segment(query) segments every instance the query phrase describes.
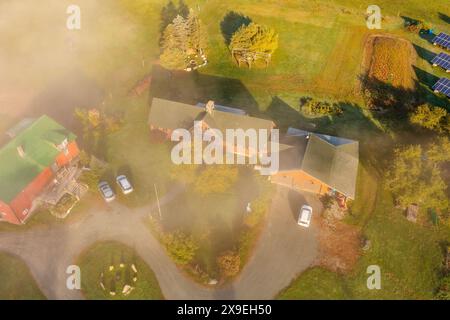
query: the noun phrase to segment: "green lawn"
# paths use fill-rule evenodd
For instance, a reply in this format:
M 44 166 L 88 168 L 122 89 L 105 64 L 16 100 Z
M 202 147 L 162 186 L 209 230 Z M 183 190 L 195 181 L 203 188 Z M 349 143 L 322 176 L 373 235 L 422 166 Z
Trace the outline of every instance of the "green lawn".
M 138 300 L 142 299 L 149 300 L 160 300 L 164 299 L 157 280 L 153 272 L 147 264 L 137 255 L 133 249 L 116 242 L 99 242 L 90 247 L 81 254 L 78 261 L 82 274 L 82 291 L 87 299 L 100 300 L 120 300 L 125 299 Z M 131 264 L 134 264 L 138 272 L 136 283 L 129 279 L 129 283 L 135 288 L 127 297 L 120 294 L 123 285 L 128 283 L 125 279 L 130 276 L 127 272 L 132 274 Z M 119 274 L 121 278 L 115 281 L 117 294 L 114 296 L 109 295 L 110 281 Z M 107 291 L 102 290 L 100 283 L 100 278 L 102 271 L 105 275 L 105 279 L 109 280 L 105 285 Z M 109 265 L 114 265 L 114 270 L 109 272 Z M 126 265 L 122 268 L 119 266 L 122 261 Z M 111 272 L 113 276 L 109 276 Z
M 4 253 L 0 253 L 0 300 L 38 300 L 45 299 L 45 297 L 40 290 L 25 263 L 17 257 Z
M 402 16 L 425 20 L 433 24 L 435 31 L 445 31 L 448 26 L 438 14 L 448 12 L 448 0 L 427 1 L 409 0 L 406 7 L 402 1 L 378 0 L 384 18 L 382 31 L 369 31 L 365 25 L 364 16 L 368 4 L 361 0 L 287 0 L 283 1 L 263 0 L 186 0 L 187 5 L 200 10 L 200 17 L 207 26 L 209 35 L 208 66 L 197 73 L 171 77 L 151 66 L 159 57 L 159 33 L 160 13 L 167 0 L 116 0 L 100 7 L 92 1 L 79 0 L 83 16 L 83 26 L 81 32 L 69 34 L 57 26 L 64 25 L 56 17 L 65 10 L 64 3 L 53 6 L 44 26 L 35 30 L 63 48 L 55 48 L 41 41 L 38 47 L 27 37 L 22 42 L 9 41 L 22 37 L 8 33 L 8 59 L 12 66 L 28 65 L 14 72 L 43 87 L 52 79 L 74 66 L 96 81 L 105 93 L 104 109 L 122 113 L 126 124 L 120 131 L 108 137 L 106 146 L 109 165 L 104 177 L 114 185 L 113 177 L 120 172 L 128 173 L 136 191 L 128 197 L 119 196 L 119 200 L 131 206 L 141 205 L 154 199 L 154 184 L 162 195 L 173 186 L 168 176 L 168 158 L 170 150 L 168 144 L 150 144 L 147 122 L 149 103 L 147 94 L 139 98 L 128 98 L 127 93 L 143 76 L 153 71 L 152 90 L 165 94 L 169 98 L 184 100 L 194 103 L 213 99 L 217 102 L 245 109 L 251 114 L 271 118 L 283 129 L 292 126 L 359 140 L 362 166 L 356 201 L 347 222 L 357 225 L 372 242 L 372 249 L 363 255 L 353 273 L 341 276 L 322 269 L 313 269 L 306 272 L 282 296 L 288 298 L 431 298 L 436 287 L 441 259 L 440 242 L 448 240 L 443 231 L 412 225 L 393 207 L 390 195 L 383 191 L 378 177 L 383 171 L 383 165 L 394 144 L 404 142 L 398 137 L 401 130 L 407 128 L 402 121 L 391 123 L 365 110 L 363 101 L 356 91 L 365 37 L 373 32 L 389 32 L 411 40 L 418 55 L 415 65 L 421 96 L 434 104 L 448 107 L 448 100 L 435 96 L 429 88 L 444 72 L 429 65 L 430 56 L 439 51 L 420 35 L 404 32 Z M 255 22 L 269 25 L 279 33 L 279 46 L 268 69 L 238 68 L 231 59 L 220 28 L 223 17 L 231 10 L 247 15 Z M 223 230 L 232 230 L 233 208 L 241 206 L 234 195 L 221 195 L 204 201 L 192 196 L 168 211 L 189 213 L 182 221 L 194 221 L 191 231 L 200 234 L 202 214 L 210 213 L 208 220 L 223 222 Z M 307 118 L 299 111 L 299 99 L 305 96 L 341 103 L 345 115 L 338 117 Z M 368 291 L 365 286 L 366 269 L 369 264 L 379 264 L 383 274 L 381 291 Z M 56 57 L 49 52 L 67 52 L 67 37 L 72 37 L 76 48 L 76 59 Z M 200 250 L 200 259 L 212 266 L 215 249 L 206 246 Z M 32 217 L 28 225 L 49 223 L 54 219 L 46 213 Z M 225 233 L 211 233 L 211 239 L 228 239 L 230 243 L 238 238 L 231 232 Z M 24 52 L 33 52 L 35 61 L 51 61 L 51 68 L 46 63 L 27 65 Z M 87 284 L 94 297 L 101 297 L 95 289 L 96 278 Z M 102 268 L 102 263 L 88 255 L 91 267 Z M 106 256 L 116 249 L 106 246 L 97 250 Z M 0 131 L 9 126 L 9 117 L 0 121 Z M 48 7 L 43 5 L 37 15 L 33 10 L 30 15 L 37 18 Z
M 348 295 L 345 289 L 345 280 L 343 280 L 341 275 L 319 267 L 316 268 L 308 269 L 287 288 L 279 294 L 278 298 L 284 300 L 337 300 L 348 299 Z

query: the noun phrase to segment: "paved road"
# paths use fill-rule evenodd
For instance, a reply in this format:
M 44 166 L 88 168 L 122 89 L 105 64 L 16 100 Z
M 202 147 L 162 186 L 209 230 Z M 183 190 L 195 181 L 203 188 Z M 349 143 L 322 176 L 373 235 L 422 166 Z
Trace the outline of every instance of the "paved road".
M 71 291 L 66 288 L 66 267 L 74 263 L 79 254 L 96 241 L 107 240 L 116 240 L 133 247 L 155 272 L 164 295 L 168 299 L 271 299 L 301 272 L 310 266 L 315 260 L 317 253 L 316 229 L 313 225 L 308 229 L 298 227 L 295 222 L 295 214 L 300 204 L 308 202 L 316 209 L 321 205 L 314 196 L 303 196 L 283 188 L 279 187 L 274 199 L 267 225 L 255 250 L 254 254 L 236 281 L 227 287 L 215 290 L 202 287 L 183 275 L 167 255 L 164 249 L 142 222 L 155 207 L 155 205 L 132 210 L 115 203 L 110 211 L 94 212 L 79 222 L 50 228 L 40 227 L 23 232 L 15 233 L 8 232 L 0 233 L 0 249 L 19 256 L 26 262 L 43 293 L 50 299 L 83 299 L 81 292 L 76 290 Z M 174 200 L 181 190 L 176 189 L 161 200 L 164 202 Z

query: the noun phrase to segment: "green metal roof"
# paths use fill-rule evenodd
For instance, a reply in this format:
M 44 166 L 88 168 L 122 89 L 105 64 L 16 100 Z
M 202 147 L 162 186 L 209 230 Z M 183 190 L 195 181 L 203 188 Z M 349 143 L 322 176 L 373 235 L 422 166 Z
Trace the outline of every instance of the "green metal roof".
M 32 124 L 22 131 L 12 140 L 0 149 L 0 199 L 4 202 L 9 203 L 31 182 L 46 168 L 53 164 L 57 156 L 60 152 L 56 146 L 63 142 L 66 138 L 70 142 L 76 139 L 75 135 L 49 117 L 44 115 L 38 119 Z M 19 154 L 18 147 L 21 147 L 24 151 L 23 157 Z

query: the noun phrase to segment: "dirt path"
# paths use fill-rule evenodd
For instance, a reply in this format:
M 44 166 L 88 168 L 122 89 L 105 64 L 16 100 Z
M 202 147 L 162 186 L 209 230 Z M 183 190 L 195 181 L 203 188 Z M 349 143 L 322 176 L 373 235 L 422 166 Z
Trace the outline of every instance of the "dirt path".
M 137 252 L 155 272 L 164 295 L 168 299 L 271 299 L 301 272 L 313 263 L 317 255 L 316 231 L 313 225 L 310 229 L 299 229 L 295 223 L 295 213 L 297 205 L 290 202 L 290 193 L 287 189 L 279 188 L 274 200 L 266 228 L 256 248 L 254 255 L 237 280 L 229 286 L 218 290 L 212 290 L 202 287 L 183 275 L 167 255 L 164 249 L 148 230 L 143 221 L 156 204 L 147 207 L 131 210 L 116 203 L 108 211 L 92 212 L 84 219 L 78 222 L 52 228 L 36 228 L 29 231 L 17 233 L 0 233 L 0 249 L 19 256 L 26 262 L 43 293 L 50 299 L 84 299 L 80 291 L 71 291 L 66 288 L 66 267 L 75 263 L 78 256 L 83 250 L 97 241 L 108 240 L 118 241 L 134 248 Z M 163 202 L 172 201 L 182 190 L 177 188 L 162 198 Z M 297 194 L 299 204 L 308 201 Z

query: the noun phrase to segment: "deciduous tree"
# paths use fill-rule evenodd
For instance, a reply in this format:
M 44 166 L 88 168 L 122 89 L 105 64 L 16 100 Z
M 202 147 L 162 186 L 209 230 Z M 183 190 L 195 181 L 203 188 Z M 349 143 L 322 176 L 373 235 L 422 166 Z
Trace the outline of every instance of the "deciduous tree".
M 225 277 L 232 277 L 236 275 L 239 271 L 240 269 L 240 258 L 238 254 L 232 251 L 227 251 L 217 258 L 217 264 L 221 274 Z
M 192 236 L 187 235 L 180 231 L 175 232 L 166 234 L 163 235 L 163 242 L 169 254 L 172 258 L 177 264 L 183 265 L 187 264 L 193 260 L 198 249 L 198 245 Z
M 230 49 L 234 58 L 236 59 L 239 65 L 241 60 L 246 61 L 249 67 L 251 67 L 253 63 L 261 60 L 265 60 L 266 66 L 270 62 L 272 53 L 278 48 L 278 35 L 274 29 L 261 25 L 252 22 L 248 25 L 243 25 L 233 34 L 230 44 Z
M 443 108 L 431 106 L 428 104 L 424 104 L 417 107 L 415 111 L 410 114 L 409 119 L 411 123 L 420 126 L 424 128 L 441 132 L 447 130 L 448 130 L 448 124 L 449 118 L 447 111 Z
M 448 139 L 435 145 L 431 145 L 425 153 L 419 145 L 396 149 L 394 152 L 394 158 L 386 175 L 386 186 L 388 190 L 392 192 L 397 203 L 403 207 L 406 207 L 411 204 L 417 204 L 424 209 L 437 209 L 444 213 L 448 208 L 449 204 L 447 194 L 447 185 L 442 177 L 440 166 L 441 162 L 448 161 L 448 156 L 440 156 L 437 151 L 447 147 Z

